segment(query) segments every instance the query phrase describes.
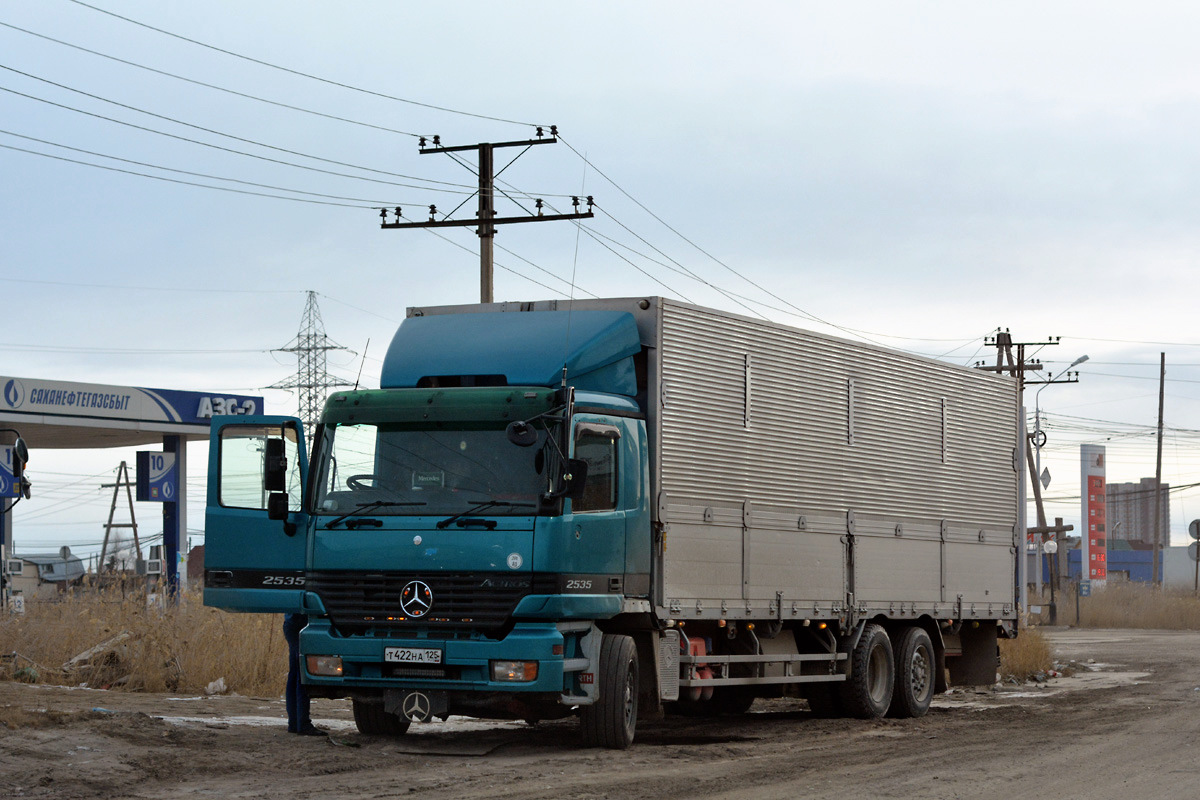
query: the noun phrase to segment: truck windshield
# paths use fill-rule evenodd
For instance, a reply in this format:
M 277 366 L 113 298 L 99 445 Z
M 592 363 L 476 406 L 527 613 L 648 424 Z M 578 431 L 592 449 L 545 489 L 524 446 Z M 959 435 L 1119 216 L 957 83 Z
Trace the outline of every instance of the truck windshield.
M 539 494 L 547 489 L 545 454 L 541 454 L 546 434 L 539 430 L 539 442 L 533 447 L 520 447 L 510 443 L 503 428 L 480 430 L 415 429 L 373 424 L 343 424 L 327 428 L 320 461 L 320 478 L 315 508 L 317 514 L 340 515 L 357 510 L 365 504 L 380 503 L 365 513 L 371 516 L 454 515 L 491 500 L 496 504 L 487 508 L 487 516 L 531 515 Z M 388 503 L 410 503 L 414 505 L 392 505 Z

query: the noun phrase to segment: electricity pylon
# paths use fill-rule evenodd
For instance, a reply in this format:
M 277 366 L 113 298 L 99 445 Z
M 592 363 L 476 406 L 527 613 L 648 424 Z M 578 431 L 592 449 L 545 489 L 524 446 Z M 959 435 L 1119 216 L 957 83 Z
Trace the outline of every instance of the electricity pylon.
M 275 351 L 295 353 L 297 357 L 298 367 L 294 377 L 273 384 L 266 388 L 289 390 L 298 390 L 299 409 L 298 414 L 305 426 L 305 432 L 310 442 L 329 390 L 334 387 L 351 385 L 352 383 L 330 374 L 327 368 L 327 353 L 336 350 L 349 350 L 332 341 L 326 334 L 314 291 L 308 291 L 306 304 L 298 333 L 288 345 Z

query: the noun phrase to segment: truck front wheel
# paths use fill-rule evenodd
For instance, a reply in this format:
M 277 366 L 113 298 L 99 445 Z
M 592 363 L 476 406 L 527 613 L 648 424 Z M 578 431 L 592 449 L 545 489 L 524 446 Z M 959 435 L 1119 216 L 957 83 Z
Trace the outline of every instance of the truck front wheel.
M 916 626 L 905 628 L 899 639 L 896 655 L 896 676 L 890 715 L 897 717 L 922 717 L 928 712 L 935 689 L 935 657 L 931 638 L 925 630 Z
M 599 664 L 594 666 L 598 695 L 596 702 L 580 708 L 580 724 L 583 742 L 587 747 L 603 747 L 611 749 L 627 749 L 634 739 L 638 707 L 639 670 L 636 645 L 630 636 L 604 634 L 601 645 Z
M 370 702 L 353 698 L 352 702 L 354 719 L 359 732 L 367 735 L 390 736 L 400 736 L 407 732 L 410 724 L 409 720 L 387 712 L 382 702 Z
M 892 647 L 886 631 L 879 625 L 873 623 L 865 625 L 857 644 L 850 656 L 851 674 L 842 686 L 842 703 L 849 716 L 865 719 L 880 718 L 886 714 L 892 701 L 895 678 L 895 667 Z

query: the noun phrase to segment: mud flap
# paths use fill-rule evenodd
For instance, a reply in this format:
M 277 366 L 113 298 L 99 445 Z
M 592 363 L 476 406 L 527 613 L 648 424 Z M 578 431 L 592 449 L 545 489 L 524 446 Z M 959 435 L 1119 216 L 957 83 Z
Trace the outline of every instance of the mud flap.
M 658 671 L 659 699 L 665 701 L 678 701 L 680 692 L 680 635 L 678 630 L 666 630 L 661 633 L 658 651 Z
M 993 623 L 981 623 L 979 628 L 964 624 L 960 634 L 962 653 L 959 657 L 946 659 L 950 675 L 950 684 L 958 686 L 989 686 L 994 684 L 999 663 L 997 635 L 997 626 Z
M 563 663 L 564 687 L 560 700 L 564 705 L 592 705 L 597 699 L 596 673 L 599 667 L 599 660 L 602 637 L 601 631 L 592 622 L 563 622 L 556 625 L 564 637 L 564 642 L 567 649 Z

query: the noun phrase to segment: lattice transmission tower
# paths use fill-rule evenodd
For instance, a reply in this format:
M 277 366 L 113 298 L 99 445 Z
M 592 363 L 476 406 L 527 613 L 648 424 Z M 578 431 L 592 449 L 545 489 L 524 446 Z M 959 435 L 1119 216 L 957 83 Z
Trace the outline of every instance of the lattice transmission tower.
M 298 390 L 299 410 L 298 415 L 304 423 L 306 436 L 310 440 L 330 389 L 339 386 L 348 386 L 352 383 L 329 373 L 327 366 L 327 353 L 336 350 L 350 350 L 333 342 L 326 334 L 314 291 L 307 291 L 307 301 L 297 336 L 285 347 L 274 351 L 296 353 L 298 368 L 294 377 L 276 383 L 266 388 L 289 390 Z

